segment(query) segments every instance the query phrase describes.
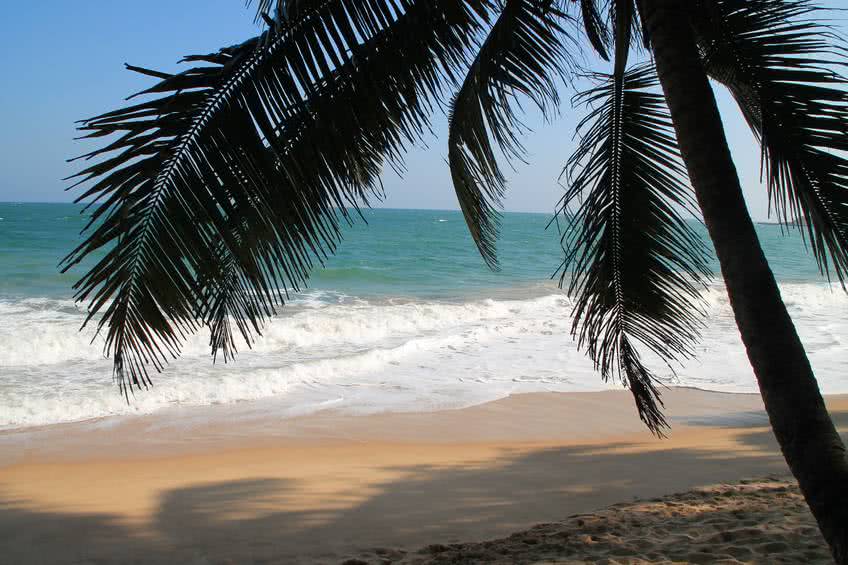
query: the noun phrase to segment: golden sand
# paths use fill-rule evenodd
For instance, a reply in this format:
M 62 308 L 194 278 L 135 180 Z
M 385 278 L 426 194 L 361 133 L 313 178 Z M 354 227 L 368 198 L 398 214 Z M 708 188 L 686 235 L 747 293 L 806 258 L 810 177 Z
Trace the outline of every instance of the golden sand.
M 116 425 L 74 425 L 0 435 L 0 563 L 19 565 L 54 563 L 338 564 L 354 558 L 370 563 L 474 563 L 494 559 L 501 563 L 629 563 L 658 561 L 792 563 L 826 554 L 807 511 L 789 483 L 777 482 L 695 490 L 709 485 L 733 483 L 745 477 L 785 476 L 788 471 L 775 445 L 757 397 L 675 389 L 665 395 L 674 426 L 670 440 L 653 439 L 638 422 L 628 394 L 612 393 L 523 395 L 472 408 L 441 413 L 358 416 L 328 413 L 292 420 L 210 423 L 188 427 L 148 417 Z M 827 399 L 838 424 L 848 425 L 848 397 Z M 675 492 L 687 493 L 658 502 L 643 502 Z

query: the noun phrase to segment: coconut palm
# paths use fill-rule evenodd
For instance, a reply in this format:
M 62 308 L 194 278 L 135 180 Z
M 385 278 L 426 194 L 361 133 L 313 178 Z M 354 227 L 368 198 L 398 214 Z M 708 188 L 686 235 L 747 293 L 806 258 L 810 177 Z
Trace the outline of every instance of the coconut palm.
M 708 79 L 728 88 L 761 144 L 767 191 L 781 219 L 802 229 L 823 273 L 843 282 L 848 271 L 848 111 L 844 44 L 833 28 L 816 20 L 818 7 L 801 0 L 259 0 L 262 34 L 241 44 L 183 59 L 192 66 L 177 75 L 129 66 L 158 80 L 141 101 L 80 123 L 87 137 L 109 137 L 102 147 L 84 156 L 95 162 L 76 175 L 93 214 L 86 238 L 64 261 L 67 270 L 93 254 L 99 258 L 74 287 L 102 331 L 122 392 L 150 385 L 150 371 L 161 371 L 189 333 L 208 327 L 213 356 L 233 357 L 239 335 L 249 346 L 263 324 L 338 246 L 344 224 L 355 221 L 359 208 L 381 196 L 380 174 L 387 166 L 402 173 L 404 152 L 423 138 L 434 110 L 449 109 L 448 161 L 459 203 L 485 263 L 496 269 L 500 202 L 507 185 L 500 161 L 522 157 L 520 104 L 527 99 L 549 117 L 557 107 L 562 80 L 582 73 L 583 48 L 611 62 L 609 75 L 591 74 L 598 84 L 577 98 L 591 108 L 580 127 L 579 146 L 565 167 L 562 283 L 575 298 L 573 333 L 605 379 L 619 379 L 632 391 L 641 419 L 658 435 L 666 428 L 656 376 L 644 361 L 646 352 L 670 365 L 692 356 L 704 312 L 699 294 L 709 279 L 706 249 L 684 218 L 700 213 L 712 239 L 733 309 L 778 442 L 838 563 L 848 563 L 848 460 L 751 223 Z M 640 50 L 656 63 L 627 65 Z

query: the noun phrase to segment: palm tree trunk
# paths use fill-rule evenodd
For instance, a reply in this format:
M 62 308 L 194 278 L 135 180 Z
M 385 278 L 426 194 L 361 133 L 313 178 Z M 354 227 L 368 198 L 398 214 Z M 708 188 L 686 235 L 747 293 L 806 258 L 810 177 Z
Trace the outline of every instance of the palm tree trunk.
M 639 0 L 642 16 L 647 26 L 660 80 L 668 103 L 684 160 L 716 252 L 739 330 L 756 377 L 775 437 L 838 564 L 848 564 L 848 462 L 845 447 L 829 416 L 808 359 L 783 302 L 777 285 L 760 245 L 745 204 L 739 180 L 729 149 L 713 93 L 701 64 L 687 15 L 688 0 Z

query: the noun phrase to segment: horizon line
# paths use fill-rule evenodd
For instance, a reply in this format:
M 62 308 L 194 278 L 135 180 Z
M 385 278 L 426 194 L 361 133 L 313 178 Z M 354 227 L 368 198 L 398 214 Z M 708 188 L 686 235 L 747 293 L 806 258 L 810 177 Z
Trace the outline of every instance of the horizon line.
M 394 206 L 390 207 L 382 206 L 363 206 L 360 210 L 394 210 L 448 212 L 462 212 L 460 208 L 398 207 Z M 12 201 L 0 200 L 0 205 L 7 204 L 28 204 L 85 205 L 91 204 L 86 202 L 41 201 Z M 532 214 L 551 216 L 557 215 L 555 211 L 501 210 L 500 213 L 515 214 Z M 764 218 L 751 218 L 755 223 L 780 224 L 779 219 L 767 216 Z
M 461 212 L 461 208 L 437 208 L 423 207 L 371 206 L 362 206 L 360 210 L 399 210 L 422 211 L 455 212 Z M 45 204 L 68 205 L 88 205 L 88 202 L 58 201 L 42 201 L 20 200 L 0 200 L 0 205 L 5 204 Z M 502 210 L 499 212 L 506 213 L 554 214 L 554 211 Z

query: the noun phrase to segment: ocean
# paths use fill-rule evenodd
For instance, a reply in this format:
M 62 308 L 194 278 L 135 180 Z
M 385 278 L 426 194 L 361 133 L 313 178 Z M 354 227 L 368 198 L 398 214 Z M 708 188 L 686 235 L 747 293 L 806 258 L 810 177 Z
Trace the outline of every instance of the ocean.
M 365 220 L 347 229 L 339 253 L 315 273 L 308 288 L 283 307 L 251 349 L 242 347 L 235 362 L 212 364 L 206 335 L 198 334 L 186 344 L 182 356 L 154 378 L 152 389 L 135 393 L 127 403 L 112 380 L 111 362 L 103 356 L 102 340 L 89 329 L 80 331 L 86 306 L 74 303 L 71 286 L 82 271 L 61 275 L 56 264 L 76 244 L 85 221 L 77 204 L 0 204 L 0 430 L 150 413 L 181 407 L 244 403 L 282 415 L 300 415 L 328 408 L 357 412 L 424 411 L 465 407 L 525 391 L 590 391 L 621 387 L 618 383 L 604 383 L 570 336 L 572 303 L 551 278 L 562 256 L 555 227 L 546 230 L 550 215 L 505 213 L 499 249 L 502 271 L 493 273 L 483 265 L 458 211 L 365 209 Z M 848 299 L 842 288 L 823 279 L 797 231 L 783 232 L 779 226 L 759 224 L 759 234 L 824 393 L 848 393 Z M 667 384 L 730 392 L 758 391 L 720 280 L 704 293 L 710 313 L 696 357 L 673 370 L 654 362 L 653 367 Z

